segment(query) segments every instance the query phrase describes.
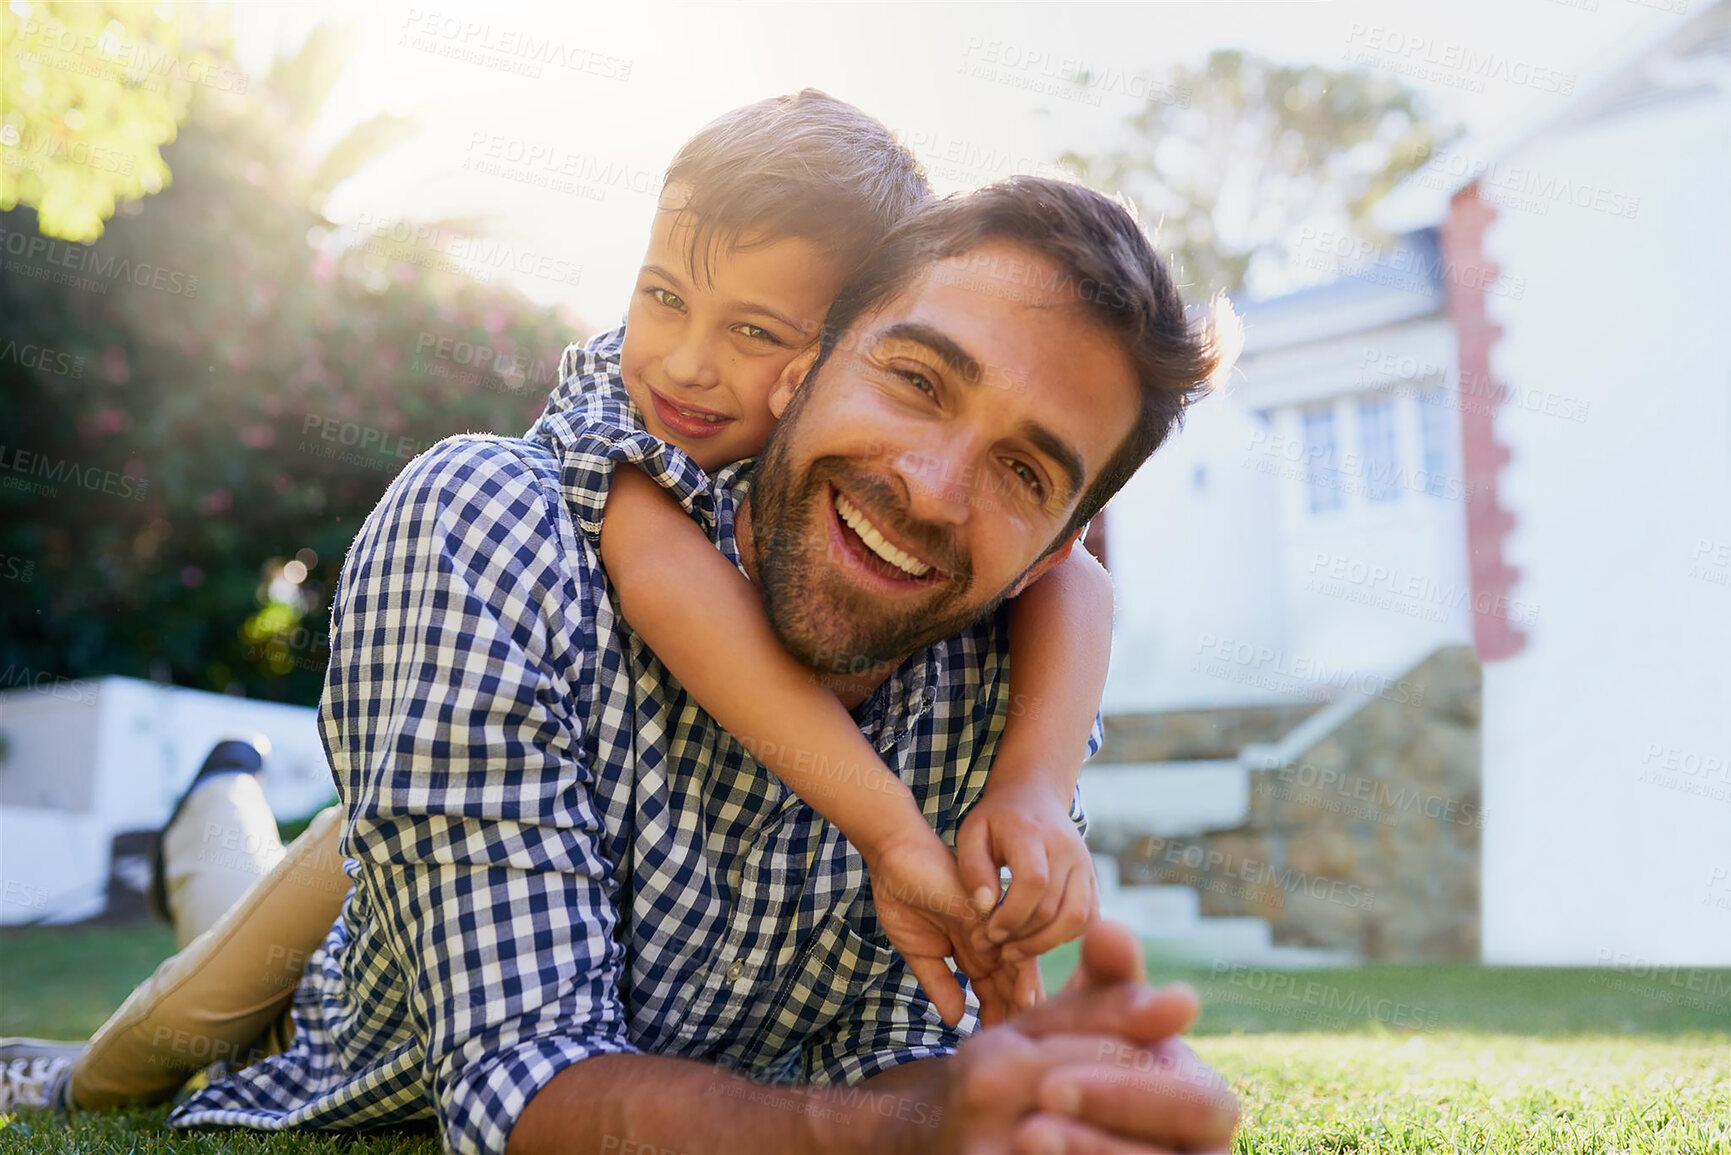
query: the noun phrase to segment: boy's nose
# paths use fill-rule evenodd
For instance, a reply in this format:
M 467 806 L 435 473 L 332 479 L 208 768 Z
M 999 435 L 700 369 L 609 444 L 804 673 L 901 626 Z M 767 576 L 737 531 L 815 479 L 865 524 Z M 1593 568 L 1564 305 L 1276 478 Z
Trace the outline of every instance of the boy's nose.
M 670 384 L 690 389 L 711 389 L 720 383 L 719 363 L 714 350 L 709 343 L 700 337 L 689 336 L 675 344 L 663 360 L 663 367 Z

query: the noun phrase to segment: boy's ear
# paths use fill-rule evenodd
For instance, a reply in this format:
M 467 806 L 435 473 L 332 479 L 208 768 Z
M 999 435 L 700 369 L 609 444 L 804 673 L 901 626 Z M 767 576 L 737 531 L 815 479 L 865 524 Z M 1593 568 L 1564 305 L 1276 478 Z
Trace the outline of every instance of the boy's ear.
M 821 344 L 814 342 L 811 346 L 797 354 L 784 368 L 768 399 L 769 407 L 774 417 L 779 421 L 796 391 L 804 382 L 819 354 Z
M 1034 564 L 1011 588 L 1005 597 L 1012 598 L 1017 596 L 1053 569 L 1067 561 L 1072 550 L 1087 527 L 1084 526 L 1071 533 L 1050 553 Z

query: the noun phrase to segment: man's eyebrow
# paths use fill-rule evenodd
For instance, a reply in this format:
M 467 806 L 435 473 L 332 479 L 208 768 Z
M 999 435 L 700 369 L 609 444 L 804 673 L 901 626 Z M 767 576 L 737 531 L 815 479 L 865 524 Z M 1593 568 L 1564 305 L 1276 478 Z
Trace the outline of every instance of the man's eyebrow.
M 984 380 L 984 371 L 979 361 L 952 338 L 933 327 L 916 322 L 904 321 L 892 325 L 881 332 L 880 340 L 905 340 L 924 346 L 937 355 L 955 373 L 962 377 L 966 384 L 978 384 Z
M 984 381 L 985 373 L 979 361 L 954 340 L 938 330 L 917 322 L 900 322 L 885 329 L 880 338 L 907 340 L 924 346 L 933 352 L 968 385 L 978 385 Z M 1086 479 L 1083 458 L 1077 450 L 1044 425 L 1028 419 L 1021 426 L 1019 433 L 1039 451 L 1053 460 L 1068 483 L 1065 500 L 1081 489 Z

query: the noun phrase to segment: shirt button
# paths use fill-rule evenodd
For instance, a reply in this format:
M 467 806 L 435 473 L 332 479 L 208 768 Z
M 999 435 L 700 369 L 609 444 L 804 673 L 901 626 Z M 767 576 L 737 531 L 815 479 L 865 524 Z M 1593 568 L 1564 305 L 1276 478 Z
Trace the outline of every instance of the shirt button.
M 725 973 L 725 977 L 728 982 L 736 982 L 743 976 L 744 970 L 743 964 L 736 960 L 728 969 Z

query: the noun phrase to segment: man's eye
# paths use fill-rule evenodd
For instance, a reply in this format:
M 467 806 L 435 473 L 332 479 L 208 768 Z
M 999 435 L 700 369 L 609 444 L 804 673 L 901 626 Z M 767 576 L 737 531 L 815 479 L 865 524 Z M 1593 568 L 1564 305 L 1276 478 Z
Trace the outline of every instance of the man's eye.
M 1008 462 L 1012 470 L 1028 487 L 1032 495 L 1038 498 L 1044 498 L 1044 487 L 1040 479 L 1038 472 L 1025 462 L 1017 461 Z
M 645 291 L 649 296 L 663 306 L 674 309 L 684 309 L 684 303 L 680 297 L 666 290 L 659 288 L 650 288 Z
M 935 399 L 937 395 L 936 387 L 924 373 L 911 370 L 895 370 L 896 375 L 906 380 L 917 389 Z

